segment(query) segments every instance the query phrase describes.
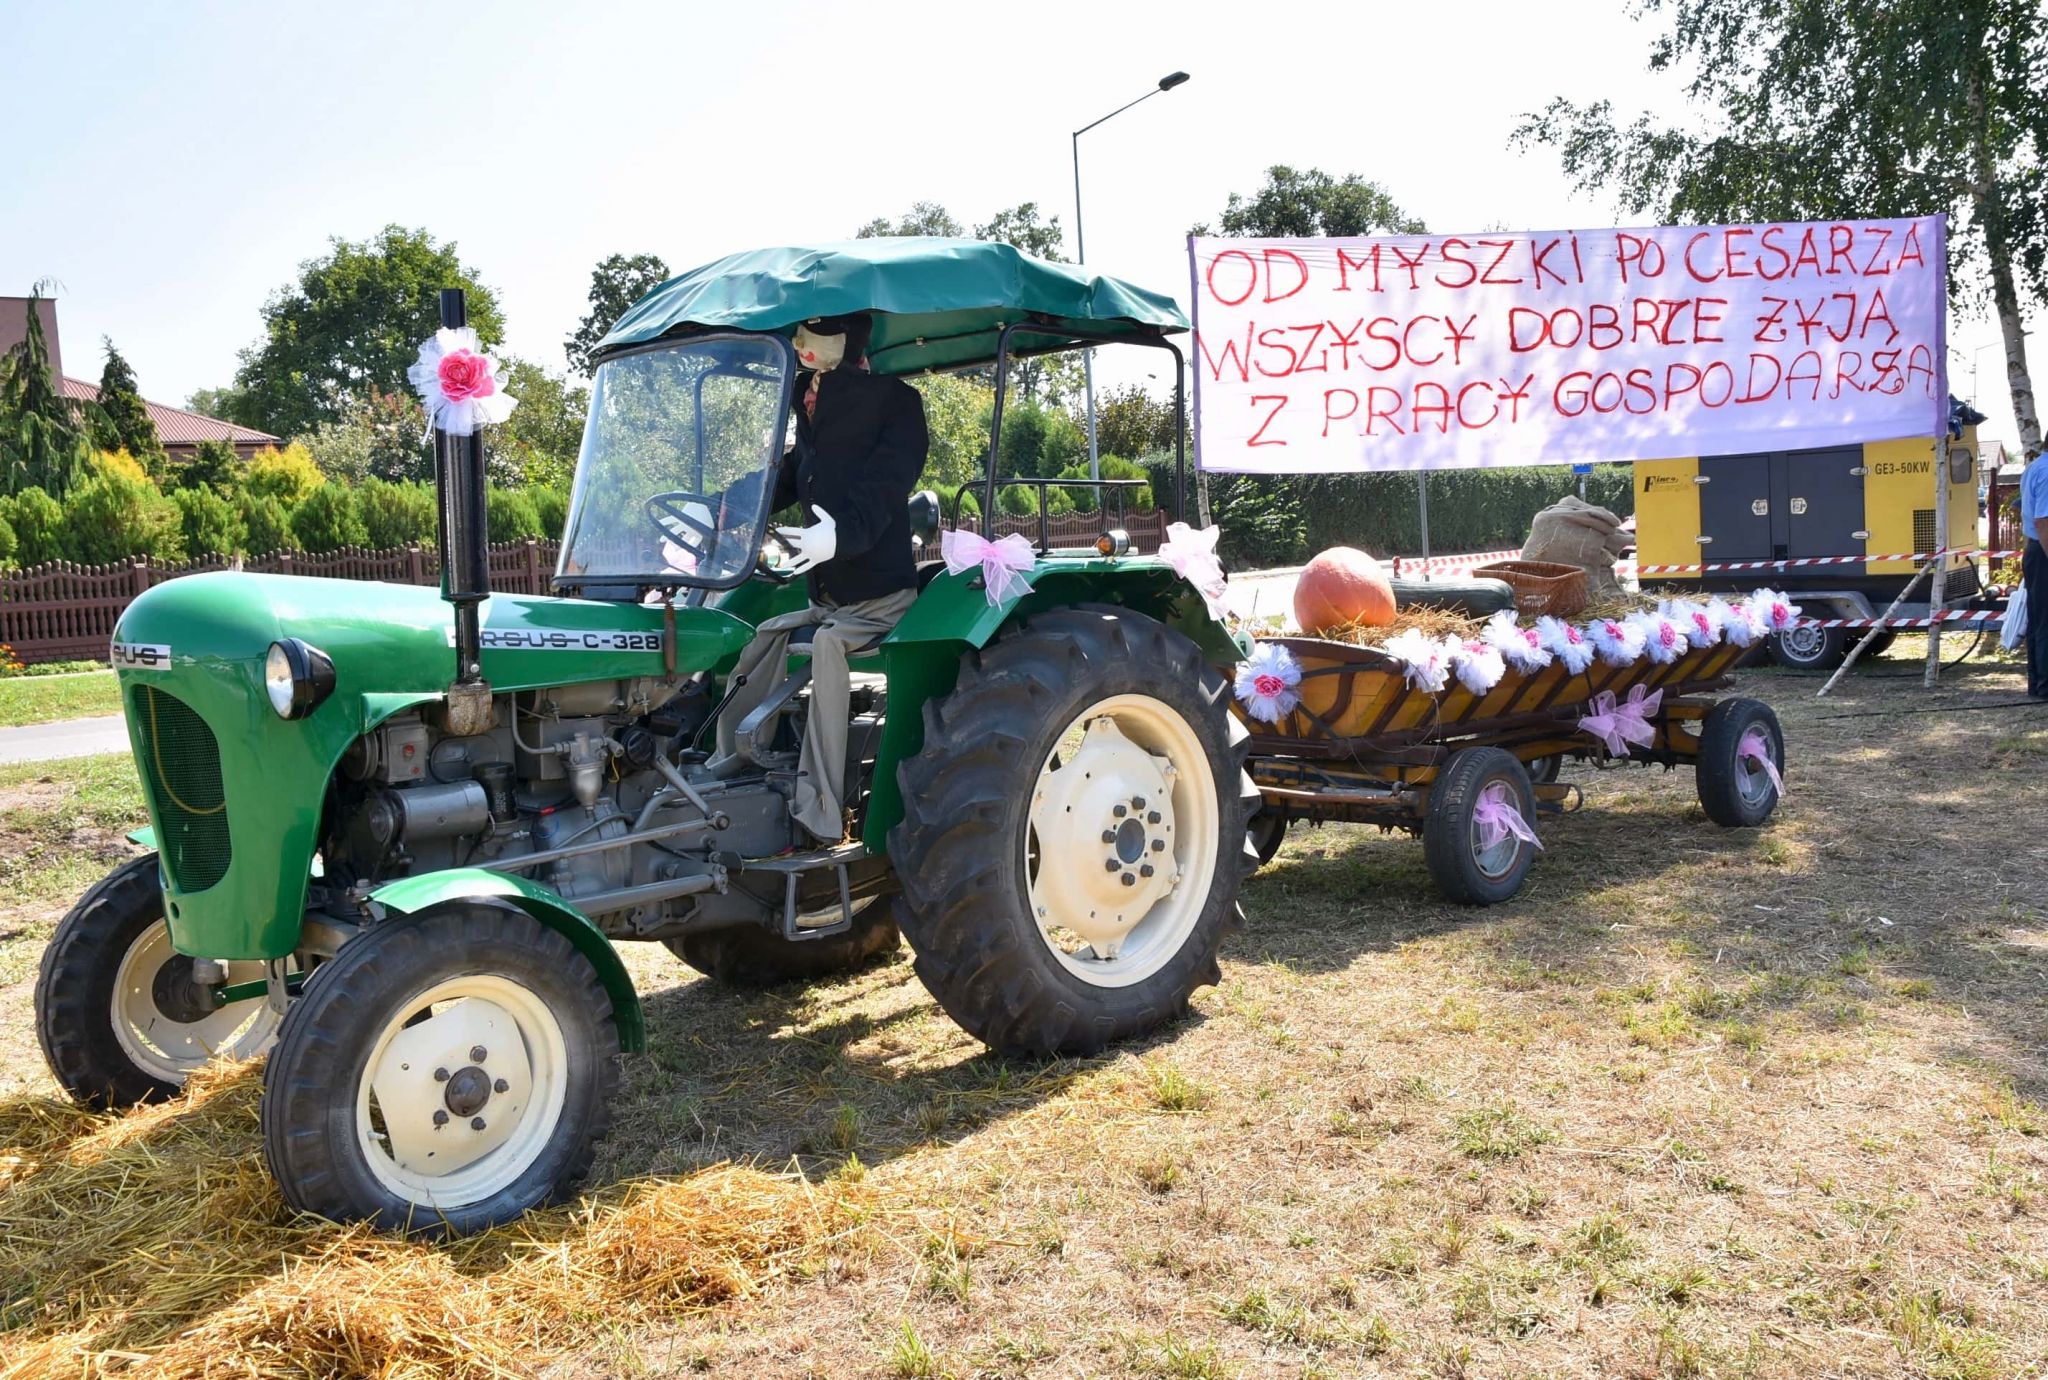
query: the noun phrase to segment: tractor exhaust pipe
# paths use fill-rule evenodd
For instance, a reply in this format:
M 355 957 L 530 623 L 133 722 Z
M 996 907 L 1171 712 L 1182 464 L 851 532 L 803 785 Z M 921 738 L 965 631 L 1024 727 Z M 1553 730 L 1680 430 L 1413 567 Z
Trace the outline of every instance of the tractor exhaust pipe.
M 489 594 L 484 453 L 481 427 L 467 436 L 456 436 L 436 426 L 434 439 L 442 597 L 454 606 L 455 675 L 446 696 L 447 732 L 464 736 L 489 730 L 493 720 L 491 691 L 481 672 L 480 604 Z M 462 288 L 441 289 L 439 296 L 441 326 L 452 330 L 466 326 L 466 298 Z

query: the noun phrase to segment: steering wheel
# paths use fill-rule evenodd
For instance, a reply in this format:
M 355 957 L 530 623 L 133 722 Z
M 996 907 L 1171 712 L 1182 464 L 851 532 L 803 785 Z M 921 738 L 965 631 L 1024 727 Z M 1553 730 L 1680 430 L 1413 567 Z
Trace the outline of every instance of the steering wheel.
M 678 490 L 659 493 L 647 499 L 644 504 L 645 511 L 664 537 L 690 555 L 697 566 L 708 562 L 719 530 L 714 516 L 723 504 L 723 497 Z
M 773 523 L 763 523 L 763 547 L 757 562 L 757 573 L 778 584 L 787 584 L 797 578 L 797 572 L 784 571 L 770 564 L 766 547 L 768 542 L 774 542 L 785 556 L 793 560 L 798 556 L 797 550 Z

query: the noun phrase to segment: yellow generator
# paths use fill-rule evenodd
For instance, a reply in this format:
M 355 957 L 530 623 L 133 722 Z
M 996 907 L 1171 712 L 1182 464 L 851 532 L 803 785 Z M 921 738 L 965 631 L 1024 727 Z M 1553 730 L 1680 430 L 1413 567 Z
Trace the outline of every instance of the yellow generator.
M 1952 399 L 1950 437 L 1885 441 L 1853 446 L 1638 461 L 1635 465 L 1635 513 L 1642 588 L 1670 593 L 1747 591 L 1764 584 L 1789 590 L 1809 618 L 1870 618 L 1880 615 L 1919 570 L 1915 561 L 1866 559 L 1951 549 L 1967 550 L 1978 546 L 1977 426 L 1983 415 Z M 1858 631 L 1802 626 L 1770 638 L 1770 655 L 1781 664 L 1810 671 L 1839 666 Z M 1948 556 L 1944 604 L 1966 603 L 1981 592 L 1976 567 L 1968 557 Z M 1657 570 L 1663 567 L 1789 561 L 1822 557 L 1865 557 L 1852 561 L 1807 565 L 1758 565 L 1732 570 Z M 1939 459 L 1949 488 L 1946 534 L 1937 532 L 1934 468 Z M 1895 617 L 1928 617 L 1930 589 L 1924 580 Z

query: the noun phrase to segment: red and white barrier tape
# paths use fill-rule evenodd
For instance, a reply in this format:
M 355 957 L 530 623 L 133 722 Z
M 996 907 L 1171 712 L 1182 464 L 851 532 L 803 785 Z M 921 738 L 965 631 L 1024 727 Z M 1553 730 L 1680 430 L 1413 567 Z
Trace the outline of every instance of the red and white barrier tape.
M 1617 570 L 1633 569 L 1639 575 L 1678 573 L 1709 573 L 1787 569 L 1878 562 L 1921 562 L 1946 557 L 1998 560 L 2018 559 L 2023 553 L 2018 550 L 1997 550 L 1978 548 L 1956 548 L 1927 552 L 1810 557 L 1686 564 L 1659 563 L 1641 564 L 1626 560 L 1616 562 Z M 1519 549 L 1443 556 L 1390 558 L 1394 575 L 1468 571 L 1484 565 L 1521 558 Z
M 1932 552 L 1791 558 L 1694 564 L 1669 564 L 1659 563 L 1636 565 L 1638 575 L 1687 572 L 1698 573 L 1795 568 L 1888 561 L 1917 562 L 1946 557 L 2009 559 L 2018 557 L 2021 552 L 1966 548 L 1955 548 Z
M 1510 550 L 1429 557 L 1392 557 L 1393 572 L 1397 577 L 1408 573 L 1427 574 L 1469 570 L 1488 564 L 1517 559 L 1522 555 L 1519 549 Z
M 1982 622 L 1988 627 L 2002 624 L 2002 616 L 1996 611 L 1961 609 L 1945 611 L 1937 616 L 1915 618 L 1821 619 L 1799 619 L 1799 625 L 1829 629 L 1835 628 L 1864 629 L 1878 627 L 1911 629 L 1916 628 L 1925 629 L 1936 624 L 1969 620 Z

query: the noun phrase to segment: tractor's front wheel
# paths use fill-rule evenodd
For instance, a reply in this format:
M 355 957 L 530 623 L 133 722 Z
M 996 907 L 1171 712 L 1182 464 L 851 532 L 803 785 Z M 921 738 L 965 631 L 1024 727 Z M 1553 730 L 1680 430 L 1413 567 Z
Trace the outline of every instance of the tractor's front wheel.
M 195 983 L 193 959 L 176 953 L 165 917 L 156 853 L 129 859 L 89 889 L 59 923 L 42 959 L 34 998 L 38 1036 L 50 1070 L 73 1099 L 106 1111 L 175 1095 L 189 1074 L 213 1057 L 246 1058 L 265 1049 L 278 1030 L 278 1018 L 262 996 L 216 1007 L 209 990 Z M 234 984 L 263 978 L 266 965 L 260 960 L 227 963 L 224 981 Z
M 890 834 L 890 854 L 904 892 L 897 912 L 924 984 L 957 1023 L 1000 1052 L 1033 1055 L 1089 1053 L 1183 1014 L 1195 987 L 1220 980 L 1217 956 L 1226 935 L 1240 927 L 1238 884 L 1255 859 L 1246 845 L 1248 814 L 1260 797 L 1242 768 L 1249 738 L 1227 711 L 1229 684 L 1190 640 L 1142 614 L 1087 606 L 1039 615 L 965 660 L 955 690 L 925 707 L 924 748 L 899 768 L 906 817 Z
M 609 1117 L 608 1100 L 616 1084 L 619 1041 L 610 1001 L 591 963 L 567 939 L 521 911 L 484 904 L 454 904 L 379 924 L 316 970 L 288 1013 L 265 1071 L 262 1120 L 266 1160 L 289 1204 L 335 1220 L 366 1220 L 385 1230 L 464 1234 L 502 1223 L 553 1199 L 587 1171 Z

